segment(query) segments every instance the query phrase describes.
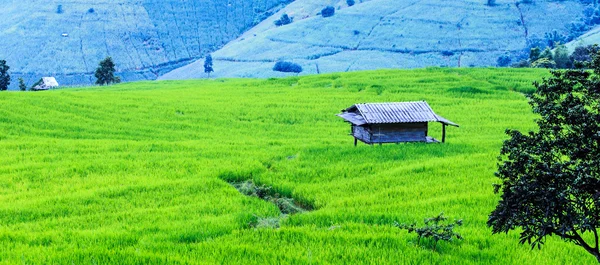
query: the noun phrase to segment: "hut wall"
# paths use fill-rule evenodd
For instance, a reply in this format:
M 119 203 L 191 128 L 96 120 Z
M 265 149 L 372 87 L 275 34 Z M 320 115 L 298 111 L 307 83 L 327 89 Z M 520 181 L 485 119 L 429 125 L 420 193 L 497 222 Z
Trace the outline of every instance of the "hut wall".
M 427 142 L 428 123 L 406 123 L 404 124 L 387 124 L 371 125 L 371 130 L 372 134 L 371 143 L 385 143 L 408 142 Z
M 358 126 L 354 125 L 353 127 L 352 125 L 352 132 L 354 137 L 366 143 L 371 143 L 371 134 L 367 128 L 363 126 Z

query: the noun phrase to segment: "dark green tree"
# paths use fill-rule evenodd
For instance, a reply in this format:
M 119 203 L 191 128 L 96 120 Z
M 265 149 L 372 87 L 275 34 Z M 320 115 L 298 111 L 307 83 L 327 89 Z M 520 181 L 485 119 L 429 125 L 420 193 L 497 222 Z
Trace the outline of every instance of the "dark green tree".
M 539 56 L 539 59 L 545 58 L 549 60 L 554 60 L 552 51 L 551 49 L 547 47 Z
M 536 47 L 530 49 L 529 61 L 532 62 L 533 62 L 537 61 L 540 57 L 541 52 L 540 48 Z
M 355 4 L 355 0 L 346 0 L 346 2 L 348 5 L 349 6 L 353 6 Z
M 598 230 L 600 223 L 600 59 L 596 54 L 591 65 L 592 71 L 577 70 L 551 71 L 552 76 L 539 83 L 533 83 L 538 90 L 529 96 L 533 112 L 541 117 L 536 121 L 539 129 L 525 133 L 514 130 L 506 130 L 511 139 L 504 142 L 496 175 L 502 182 L 495 185 L 495 193 L 501 193 L 501 200 L 489 217 L 488 224 L 494 233 L 507 233 L 512 230 L 520 230 L 520 244 L 527 243 L 539 248 L 543 245 L 547 236 L 557 236 L 566 241 L 582 247 L 600 262 Z
M 111 57 L 107 57 L 99 63 L 99 67 L 96 69 L 95 76 L 97 79 L 96 84 L 101 85 L 108 85 L 113 83 L 117 83 L 121 82 L 119 77 L 115 77 L 114 72 L 115 74 L 115 65 Z
M 334 16 L 335 12 L 335 8 L 332 6 L 328 6 L 321 10 L 321 13 L 322 17 L 330 17 Z
M 209 78 L 210 78 L 210 73 L 213 72 L 214 72 L 213 65 L 213 60 L 211 55 L 210 54 L 205 58 L 204 65 L 204 72 L 207 73 Z
M 27 87 L 25 83 L 23 78 L 18 78 L 19 84 L 19 90 L 22 91 L 26 91 L 27 89 Z
M 291 18 L 286 14 L 284 13 L 280 18 L 280 19 L 274 21 L 274 24 L 277 26 L 281 26 L 289 24 L 293 22 L 293 18 Z
M 556 67 L 562 69 L 572 68 L 572 62 L 570 58 L 569 57 L 568 50 L 565 45 L 560 44 L 562 45 L 558 45 L 554 52 L 554 60 L 556 64 Z
M 8 86 L 9 86 L 11 82 L 11 78 L 8 72 L 10 68 L 6 63 L 8 63 L 4 60 L 0 60 L 0 91 L 4 91 L 8 90 Z

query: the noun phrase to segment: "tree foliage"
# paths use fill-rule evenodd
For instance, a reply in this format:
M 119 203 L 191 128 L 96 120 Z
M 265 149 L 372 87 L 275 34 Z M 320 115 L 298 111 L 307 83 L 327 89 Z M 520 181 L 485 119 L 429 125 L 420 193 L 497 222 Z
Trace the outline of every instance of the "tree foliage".
M 419 244 L 423 238 L 429 238 L 434 240 L 434 246 L 436 246 L 438 241 L 450 241 L 454 239 L 462 240 L 462 236 L 454 231 L 454 227 L 462 225 L 462 220 L 456 220 L 453 222 L 448 222 L 448 218 L 443 215 L 443 213 L 441 213 L 437 216 L 425 219 L 423 227 L 417 227 L 414 223 L 409 225 L 405 224 L 399 224 L 397 221 L 394 225 L 399 228 L 407 230 L 410 233 L 416 233 L 418 237 Z
M 299 65 L 295 63 L 284 61 L 280 61 L 276 63 L 273 68 L 273 71 L 285 72 L 292 73 L 301 73 L 303 70 L 303 68 Z
M 600 260 L 597 230 L 600 224 L 600 57 L 596 56 L 593 60 L 591 67 L 593 71 L 576 70 L 552 71 L 552 77 L 535 84 L 536 92 L 529 97 L 533 112 L 541 116 L 537 121 L 539 129 L 525 134 L 515 130 L 506 130 L 511 139 L 506 141 L 501 149 L 500 163 L 496 175 L 503 182 L 495 186 L 495 193 L 501 192 L 501 200 L 489 218 L 488 223 L 494 233 L 508 232 L 517 229 L 521 230 L 520 243 L 540 247 L 544 244 L 546 237 L 554 235 L 580 246 Z
M 322 8 L 321 15 L 324 17 L 330 17 L 334 16 L 335 12 L 335 8 L 332 6 L 328 6 L 323 9 Z
M 346 0 L 346 2 L 348 6 L 352 6 L 355 5 L 355 0 Z
M 18 78 L 19 86 L 19 90 L 21 91 L 25 91 L 27 90 L 27 86 L 26 85 L 23 78 Z
M 210 77 L 210 73 L 214 72 L 213 65 L 213 60 L 211 55 L 209 53 L 205 59 L 204 64 L 204 72 L 207 73 L 208 77 Z
M 8 90 L 8 86 L 10 85 L 11 79 L 11 78 L 8 72 L 10 68 L 5 60 L 0 60 L 0 91 L 4 91 Z
M 105 59 L 100 62 L 98 67 L 95 72 L 95 76 L 97 79 L 96 84 L 101 85 L 108 85 L 114 83 L 120 83 L 120 80 L 121 81 L 119 77 L 115 77 L 115 65 L 111 57 L 106 57 Z
M 569 57 L 568 48 L 567 50 L 566 46 L 561 44 L 557 46 L 554 52 L 554 56 L 553 57 L 556 64 L 556 67 L 562 69 L 572 68 L 572 62 L 570 58 Z
M 280 19 L 274 21 L 274 23 L 276 26 L 280 26 L 287 25 L 293 22 L 293 18 L 290 18 L 285 12 L 280 18 Z

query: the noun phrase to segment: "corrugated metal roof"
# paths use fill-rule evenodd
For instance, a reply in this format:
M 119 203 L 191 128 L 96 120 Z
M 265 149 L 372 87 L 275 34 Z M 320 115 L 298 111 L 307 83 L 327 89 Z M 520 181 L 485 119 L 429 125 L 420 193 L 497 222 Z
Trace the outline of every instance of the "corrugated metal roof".
M 458 125 L 436 114 L 425 101 L 420 101 L 418 102 L 403 102 L 381 103 L 371 103 L 357 104 L 343 111 L 339 116 L 356 125 L 373 124 L 400 123 L 431 122 L 440 122 L 448 125 L 457 126 Z M 365 123 L 355 122 L 362 119 L 357 118 L 356 115 L 360 116 Z M 355 116 L 350 115 L 352 112 Z

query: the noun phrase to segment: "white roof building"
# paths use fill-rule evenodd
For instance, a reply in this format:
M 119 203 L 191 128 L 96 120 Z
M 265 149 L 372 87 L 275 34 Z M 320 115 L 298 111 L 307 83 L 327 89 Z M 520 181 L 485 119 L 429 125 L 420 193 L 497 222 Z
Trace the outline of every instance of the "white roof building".
M 60 86 L 54 77 L 44 77 L 32 88 L 35 90 L 46 90 Z

